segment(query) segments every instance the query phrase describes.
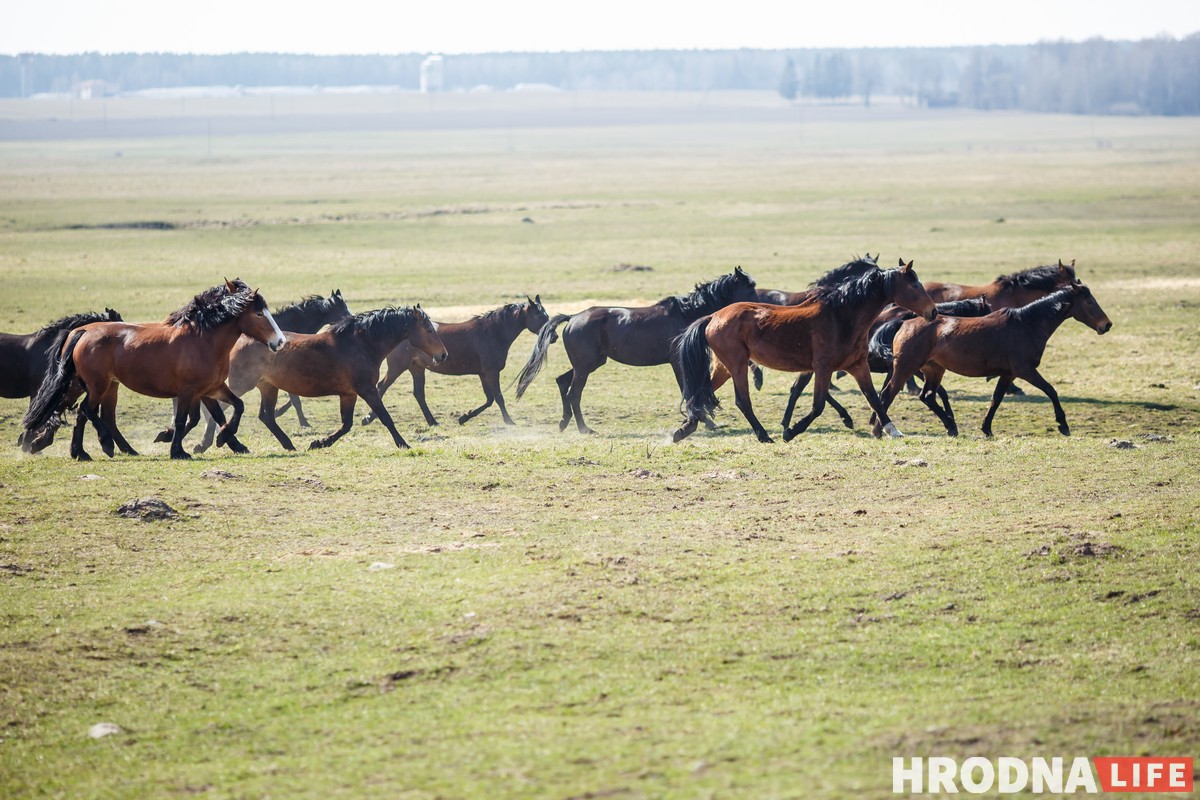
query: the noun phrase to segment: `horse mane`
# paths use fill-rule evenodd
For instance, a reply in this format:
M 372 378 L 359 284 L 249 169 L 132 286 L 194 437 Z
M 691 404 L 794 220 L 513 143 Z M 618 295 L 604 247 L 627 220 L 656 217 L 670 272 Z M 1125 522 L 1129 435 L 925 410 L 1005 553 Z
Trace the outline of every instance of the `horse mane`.
M 1073 288 L 1069 286 L 1053 292 L 1046 296 L 1033 301 L 1022 307 L 1014 309 L 1005 309 L 1012 318 L 1023 320 L 1033 317 L 1061 313 L 1072 302 Z
M 334 301 L 330 298 L 314 294 L 308 295 L 295 302 L 285 306 L 280 307 L 273 311 L 273 315 L 277 316 L 291 312 L 299 312 L 304 311 L 310 308 L 319 308 L 322 310 L 327 310 L 332 306 Z
M 400 326 L 406 326 L 418 319 L 427 318 L 425 311 L 419 308 L 410 306 L 402 307 L 389 306 L 353 315 L 330 324 L 327 330 L 335 336 L 360 333 L 372 338 L 384 335 Z
M 851 306 L 867 301 L 882 291 L 889 294 L 899 273 L 898 269 L 882 270 L 872 263 L 872 270 L 857 277 L 846 279 L 840 283 L 829 285 L 818 285 L 812 291 L 810 302 L 818 302 L 832 308 Z
M 861 258 L 856 255 L 854 260 L 833 269 L 829 271 L 811 283 L 808 288 L 835 286 L 848 280 L 860 277 L 867 273 L 878 269 L 877 261 L 870 258 Z
M 739 283 L 748 282 L 753 287 L 753 279 L 739 269 L 704 283 L 696 283 L 694 291 L 687 295 L 677 295 L 664 298 L 659 304 L 673 304 L 685 317 L 696 318 L 713 312 L 726 305 Z
M 514 311 L 519 311 L 525 304 L 524 300 L 507 304 L 473 316 L 473 319 L 482 321 L 503 315 L 505 312 Z
M 982 297 L 946 302 L 935 304 L 939 315 L 962 317 L 969 317 L 982 316 L 990 313 L 992 309 L 986 297 Z
M 196 295 L 188 304 L 173 312 L 166 318 L 165 323 L 178 327 L 187 324 L 199 332 L 210 331 L 239 316 L 252 303 L 256 310 L 266 310 L 266 304 L 262 297 L 253 292 L 247 284 L 239 279 L 234 279 L 231 283 L 237 291 L 230 293 L 225 283 L 214 286 Z
M 999 275 L 994 282 L 1007 289 L 1024 289 L 1051 292 L 1061 285 L 1061 271 L 1059 265 L 1043 265 L 1005 275 Z M 1073 267 L 1065 267 L 1073 280 L 1075 275 Z
M 119 313 L 111 309 L 106 309 L 105 313 L 91 312 L 85 312 L 78 314 L 65 316 L 46 325 L 37 331 L 35 335 L 71 329 L 95 322 L 119 322 L 123 320 Z

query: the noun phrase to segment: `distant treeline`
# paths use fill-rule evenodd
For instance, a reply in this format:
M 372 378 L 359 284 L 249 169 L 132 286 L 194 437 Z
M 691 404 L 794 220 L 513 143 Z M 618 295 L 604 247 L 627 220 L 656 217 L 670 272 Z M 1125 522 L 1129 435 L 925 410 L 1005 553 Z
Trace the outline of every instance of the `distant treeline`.
M 502 53 L 445 56 L 443 63 L 443 90 L 507 89 L 520 84 L 548 84 L 567 91 L 636 90 L 716 91 L 721 90 L 776 90 L 788 97 L 802 96 L 869 103 L 874 95 L 902 96 L 926 105 L 1073 113 L 1200 115 L 1200 36 L 1199 32 L 1181 40 L 1161 38 L 1131 42 L 1095 39 L 1079 43 L 1051 42 L 1020 46 L 815 50 L 725 50 L 585 52 L 575 53 Z M 422 55 L 328 56 L 255 53 L 224 55 L 130 54 L 64 56 L 0 57 L 0 97 L 70 92 L 84 85 L 112 92 L 218 85 L 240 86 L 394 86 L 401 90 L 418 90 Z

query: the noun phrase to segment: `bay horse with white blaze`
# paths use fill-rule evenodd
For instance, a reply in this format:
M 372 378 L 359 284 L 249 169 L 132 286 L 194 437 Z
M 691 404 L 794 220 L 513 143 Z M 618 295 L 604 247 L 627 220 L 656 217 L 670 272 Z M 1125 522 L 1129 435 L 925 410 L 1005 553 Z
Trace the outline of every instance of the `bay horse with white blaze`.
M 747 370 L 750 359 L 768 368 L 792 372 L 811 371 L 815 378 L 813 410 L 797 424 L 783 433 L 785 442 L 803 432 L 824 409 L 832 372 L 842 369 L 853 376 L 873 409 L 883 412 L 867 367 L 867 337 L 871 324 L 886 305 L 893 302 L 932 320 L 937 312 L 911 265 L 902 263 L 898 269 L 872 271 L 838 285 L 818 288 L 808 302 L 798 306 L 779 306 L 757 303 L 736 303 L 691 324 L 675 343 L 677 369 L 683 374 L 685 422 L 672 437 L 677 442 L 694 432 L 698 423 L 710 417 L 719 404 L 715 391 L 728 380 L 733 379 L 736 403 L 762 443 L 773 441 L 754 414 L 750 399 Z M 886 427 L 892 436 L 903 435 L 885 418 Z M 710 374 L 710 349 L 717 362 Z
M 671 363 L 671 343 L 692 321 L 735 302 L 756 300 L 755 281 L 738 266 L 733 272 L 696 286 L 691 294 L 666 297 L 653 305 L 642 307 L 593 307 L 572 315 L 557 315 L 542 327 L 533 351 L 518 377 L 517 398 L 521 397 L 542 368 L 550 344 L 557 339 L 556 327 L 567 322 L 561 336 L 572 368 L 556 378 L 564 410 L 559 430 L 565 430 L 573 416 L 580 433 L 594 433 L 584 422 L 580 405 L 581 397 L 589 376 L 611 359 L 632 366 L 653 366 Z M 676 378 L 682 392 L 683 377 L 676 368 Z
M 100 418 L 98 410 L 106 400 L 115 405 L 119 385 L 152 397 L 177 399 L 175 432 L 169 454 L 174 460 L 191 458 L 181 447 L 193 401 L 199 398 L 222 426 L 217 444 L 227 444 L 236 452 L 247 452 L 236 436 L 244 404 L 226 387 L 230 351 L 243 333 L 277 350 L 287 341 L 274 321 L 262 296 L 237 278 L 200 293 L 191 302 L 157 323 L 97 322 L 72 330 L 56 361 L 54 371 L 43 384 L 23 422 L 28 435 L 34 435 L 55 416 L 82 395 L 69 453 L 78 460 L 91 460 L 83 448 L 85 425 L 91 420 L 106 456 L 114 455 L 114 439 L 125 453 L 136 454 L 115 426 Z M 218 401 L 224 401 L 235 409 L 232 418 L 226 423 Z
M 505 367 L 511 345 L 523 330 L 536 334 L 550 320 L 538 296 L 522 302 L 511 303 L 460 323 L 434 323 L 448 354 L 446 360 L 435 364 L 425 353 L 408 342 L 402 343 L 387 355 L 387 373 L 378 385 L 380 396 L 384 394 L 401 374 L 408 370 L 412 373 L 413 393 L 429 426 L 439 424 L 426 403 L 425 392 L 425 370 L 445 375 L 478 375 L 486 398 L 484 404 L 459 416 L 458 423 L 463 425 L 496 402 L 505 424 L 515 424 L 507 411 L 500 383 L 500 374 Z M 374 414 L 368 414 L 361 422 L 365 425 L 374 420 Z
M 893 373 L 882 390 L 883 409 L 889 408 L 897 393 L 897 388 L 920 370 L 926 378 L 920 398 L 943 423 L 949 436 L 957 436 L 958 430 L 948 398 L 942 395 L 946 408 L 938 408 L 934 392 L 939 388 L 946 370 L 970 377 L 997 377 L 997 382 L 990 406 L 982 425 L 983 434 L 990 437 L 993 417 L 1013 379 L 1020 378 L 1040 389 L 1051 400 L 1060 432 L 1069 436 L 1070 430 L 1056 391 L 1037 370 L 1049 339 L 1066 319 L 1074 318 L 1102 335 L 1112 329 L 1112 323 L 1086 286 L 1074 278 L 1068 286 L 1018 309 L 1004 309 L 976 318 L 939 318 L 931 322 L 912 320 L 902 323 L 893 342 Z M 880 420 L 875 420 L 875 435 L 881 435 Z

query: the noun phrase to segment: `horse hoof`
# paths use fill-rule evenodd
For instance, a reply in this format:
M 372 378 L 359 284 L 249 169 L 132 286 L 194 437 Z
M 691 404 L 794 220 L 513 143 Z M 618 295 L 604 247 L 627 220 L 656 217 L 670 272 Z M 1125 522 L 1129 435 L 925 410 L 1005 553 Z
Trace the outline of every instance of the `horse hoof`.
M 365 426 L 369 424 L 375 418 L 371 415 L 367 415 L 362 418 L 360 422 L 360 426 Z
M 793 428 L 785 428 L 782 434 L 782 440 L 785 442 L 789 442 L 794 439 L 797 434 Z
M 177 451 L 170 452 L 170 458 L 173 460 L 191 460 L 192 456 L 185 451 L 181 450 Z
M 887 425 L 883 426 L 883 430 L 893 439 L 904 438 L 904 434 L 896 427 L 894 423 L 890 422 Z
M 559 424 L 559 428 L 560 432 L 565 431 L 569 424 L 569 418 L 562 420 Z
M 959 431 L 955 428 L 948 431 L 948 436 L 957 438 L 959 434 Z
M 847 418 L 843 419 L 844 426 L 848 429 L 853 430 L 854 426 L 851 418 Z
M 173 432 L 171 429 L 167 429 L 159 432 L 156 436 L 154 440 L 155 443 L 166 442 L 170 442 L 173 437 Z
M 690 435 L 691 431 L 687 431 L 682 428 L 676 430 L 673 434 L 672 439 L 673 443 L 677 443 L 681 441 L 685 438 Z
M 124 451 L 125 454 L 131 456 L 138 456 L 140 455 L 137 451 L 132 448 L 130 448 Z
M 1064 425 L 1059 426 L 1059 430 L 1062 435 L 1066 436 L 1070 436 L 1070 429 L 1066 424 L 1062 424 Z
M 762 434 L 758 436 L 758 440 L 762 443 L 769 444 L 773 444 L 774 440 L 770 436 L 766 434 Z
M 596 435 L 595 431 L 585 426 L 579 428 L 579 433 L 586 435 Z
M 316 440 L 311 442 L 308 449 L 311 450 L 321 449 L 327 446 L 322 440 Z
M 235 438 L 231 438 L 228 444 L 229 449 L 236 454 L 246 454 L 250 452 L 249 448 L 247 447 Z
M 464 425 L 470 420 L 470 416 L 466 415 L 463 415 L 458 418 L 458 424 Z
M 89 462 L 93 460 L 89 454 L 81 450 L 80 452 L 73 454 L 73 458 L 77 461 L 84 462 Z

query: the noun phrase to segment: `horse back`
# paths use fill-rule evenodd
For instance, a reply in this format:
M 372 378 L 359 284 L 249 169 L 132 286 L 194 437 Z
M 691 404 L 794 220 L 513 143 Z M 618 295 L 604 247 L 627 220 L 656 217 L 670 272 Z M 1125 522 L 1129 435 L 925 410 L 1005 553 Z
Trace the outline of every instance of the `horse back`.
M 39 349 L 36 345 L 36 339 L 41 338 L 34 334 L 24 335 L 0 333 L 0 397 L 17 398 L 29 396 L 41 382 L 36 373 L 44 374 L 46 364 L 50 355 L 46 352 L 49 342 Z

